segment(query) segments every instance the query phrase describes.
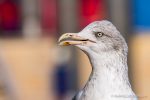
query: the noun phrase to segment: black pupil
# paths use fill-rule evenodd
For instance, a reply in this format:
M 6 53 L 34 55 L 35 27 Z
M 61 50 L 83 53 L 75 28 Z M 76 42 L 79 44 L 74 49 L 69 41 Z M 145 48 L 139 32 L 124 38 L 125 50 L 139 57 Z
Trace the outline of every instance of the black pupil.
M 98 33 L 98 36 L 101 36 L 101 33 Z
M 102 32 L 98 32 L 96 35 L 99 37 L 103 35 Z

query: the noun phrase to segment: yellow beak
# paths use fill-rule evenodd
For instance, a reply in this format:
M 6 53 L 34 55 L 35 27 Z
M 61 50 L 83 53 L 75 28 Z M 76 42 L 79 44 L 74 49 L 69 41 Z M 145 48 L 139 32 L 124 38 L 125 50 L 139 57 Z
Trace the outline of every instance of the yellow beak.
M 58 41 L 60 43 L 58 44 L 62 46 L 75 45 L 81 45 L 86 43 L 88 41 L 93 42 L 95 42 L 88 39 L 83 38 L 79 36 L 75 33 L 66 33 L 64 34 L 60 37 Z

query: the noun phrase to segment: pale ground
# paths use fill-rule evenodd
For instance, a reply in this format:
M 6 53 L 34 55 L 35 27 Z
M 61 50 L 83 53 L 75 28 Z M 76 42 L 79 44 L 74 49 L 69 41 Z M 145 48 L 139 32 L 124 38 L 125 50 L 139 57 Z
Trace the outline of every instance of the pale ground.
M 138 100 L 150 100 L 150 35 L 142 35 L 140 36 L 140 35 L 133 38 L 132 39 L 130 46 L 130 50 L 131 50 L 130 54 L 131 60 L 131 74 L 132 72 L 131 76 L 132 82 L 134 89 L 135 90 L 137 95 L 138 95 L 140 99 Z
M 3 58 L 7 64 L 7 66 L 1 66 L 1 70 L 3 70 L 3 75 L 5 78 L 5 82 L 6 80 L 10 90 L 6 92 L 10 95 L 9 100 L 13 100 L 12 99 L 11 95 L 15 96 L 15 100 L 49 100 L 50 97 L 52 99 L 50 100 L 54 100 L 54 95 L 52 91 L 52 85 L 49 83 L 53 83 L 49 81 L 49 76 L 53 76 L 50 74 L 53 74 L 53 68 L 55 61 L 55 53 L 53 49 L 55 48 L 55 46 L 53 42 L 53 39 L 48 39 L 42 38 L 44 39 L 34 39 L 30 40 L 22 39 L 1 40 L 0 43 L 1 47 L 1 51 Z

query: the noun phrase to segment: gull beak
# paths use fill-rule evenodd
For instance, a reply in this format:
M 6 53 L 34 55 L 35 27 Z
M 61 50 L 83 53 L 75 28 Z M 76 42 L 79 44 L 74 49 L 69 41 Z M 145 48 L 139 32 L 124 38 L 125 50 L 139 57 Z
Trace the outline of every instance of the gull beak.
M 82 45 L 87 43 L 88 42 L 95 42 L 89 39 L 87 39 L 77 35 L 76 33 L 66 33 L 64 34 L 60 37 L 58 41 L 59 45 L 63 46 L 74 45 Z

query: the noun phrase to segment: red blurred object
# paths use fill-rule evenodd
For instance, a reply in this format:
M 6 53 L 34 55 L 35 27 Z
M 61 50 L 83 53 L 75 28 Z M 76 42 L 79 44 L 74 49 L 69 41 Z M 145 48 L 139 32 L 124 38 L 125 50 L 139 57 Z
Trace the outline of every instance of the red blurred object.
M 9 0 L 5 0 L 2 2 L 0 2 L 0 26 L 3 31 L 10 31 L 17 30 L 19 25 L 19 15 L 20 15 L 18 10 L 18 6 L 14 3 Z
M 42 26 L 44 33 L 51 34 L 56 34 L 57 26 L 57 18 L 56 11 L 57 13 L 56 9 L 57 11 L 56 6 L 56 0 L 40 0 L 41 13 L 42 23 L 41 21 L 42 25 Z
M 105 18 L 106 18 L 106 13 L 107 15 L 106 10 L 107 12 L 106 7 L 104 0 L 81 0 L 81 6 L 80 4 L 81 10 L 80 16 L 81 14 L 80 22 L 81 28 L 85 27 L 87 25 L 92 22 L 97 20 L 101 20 Z

